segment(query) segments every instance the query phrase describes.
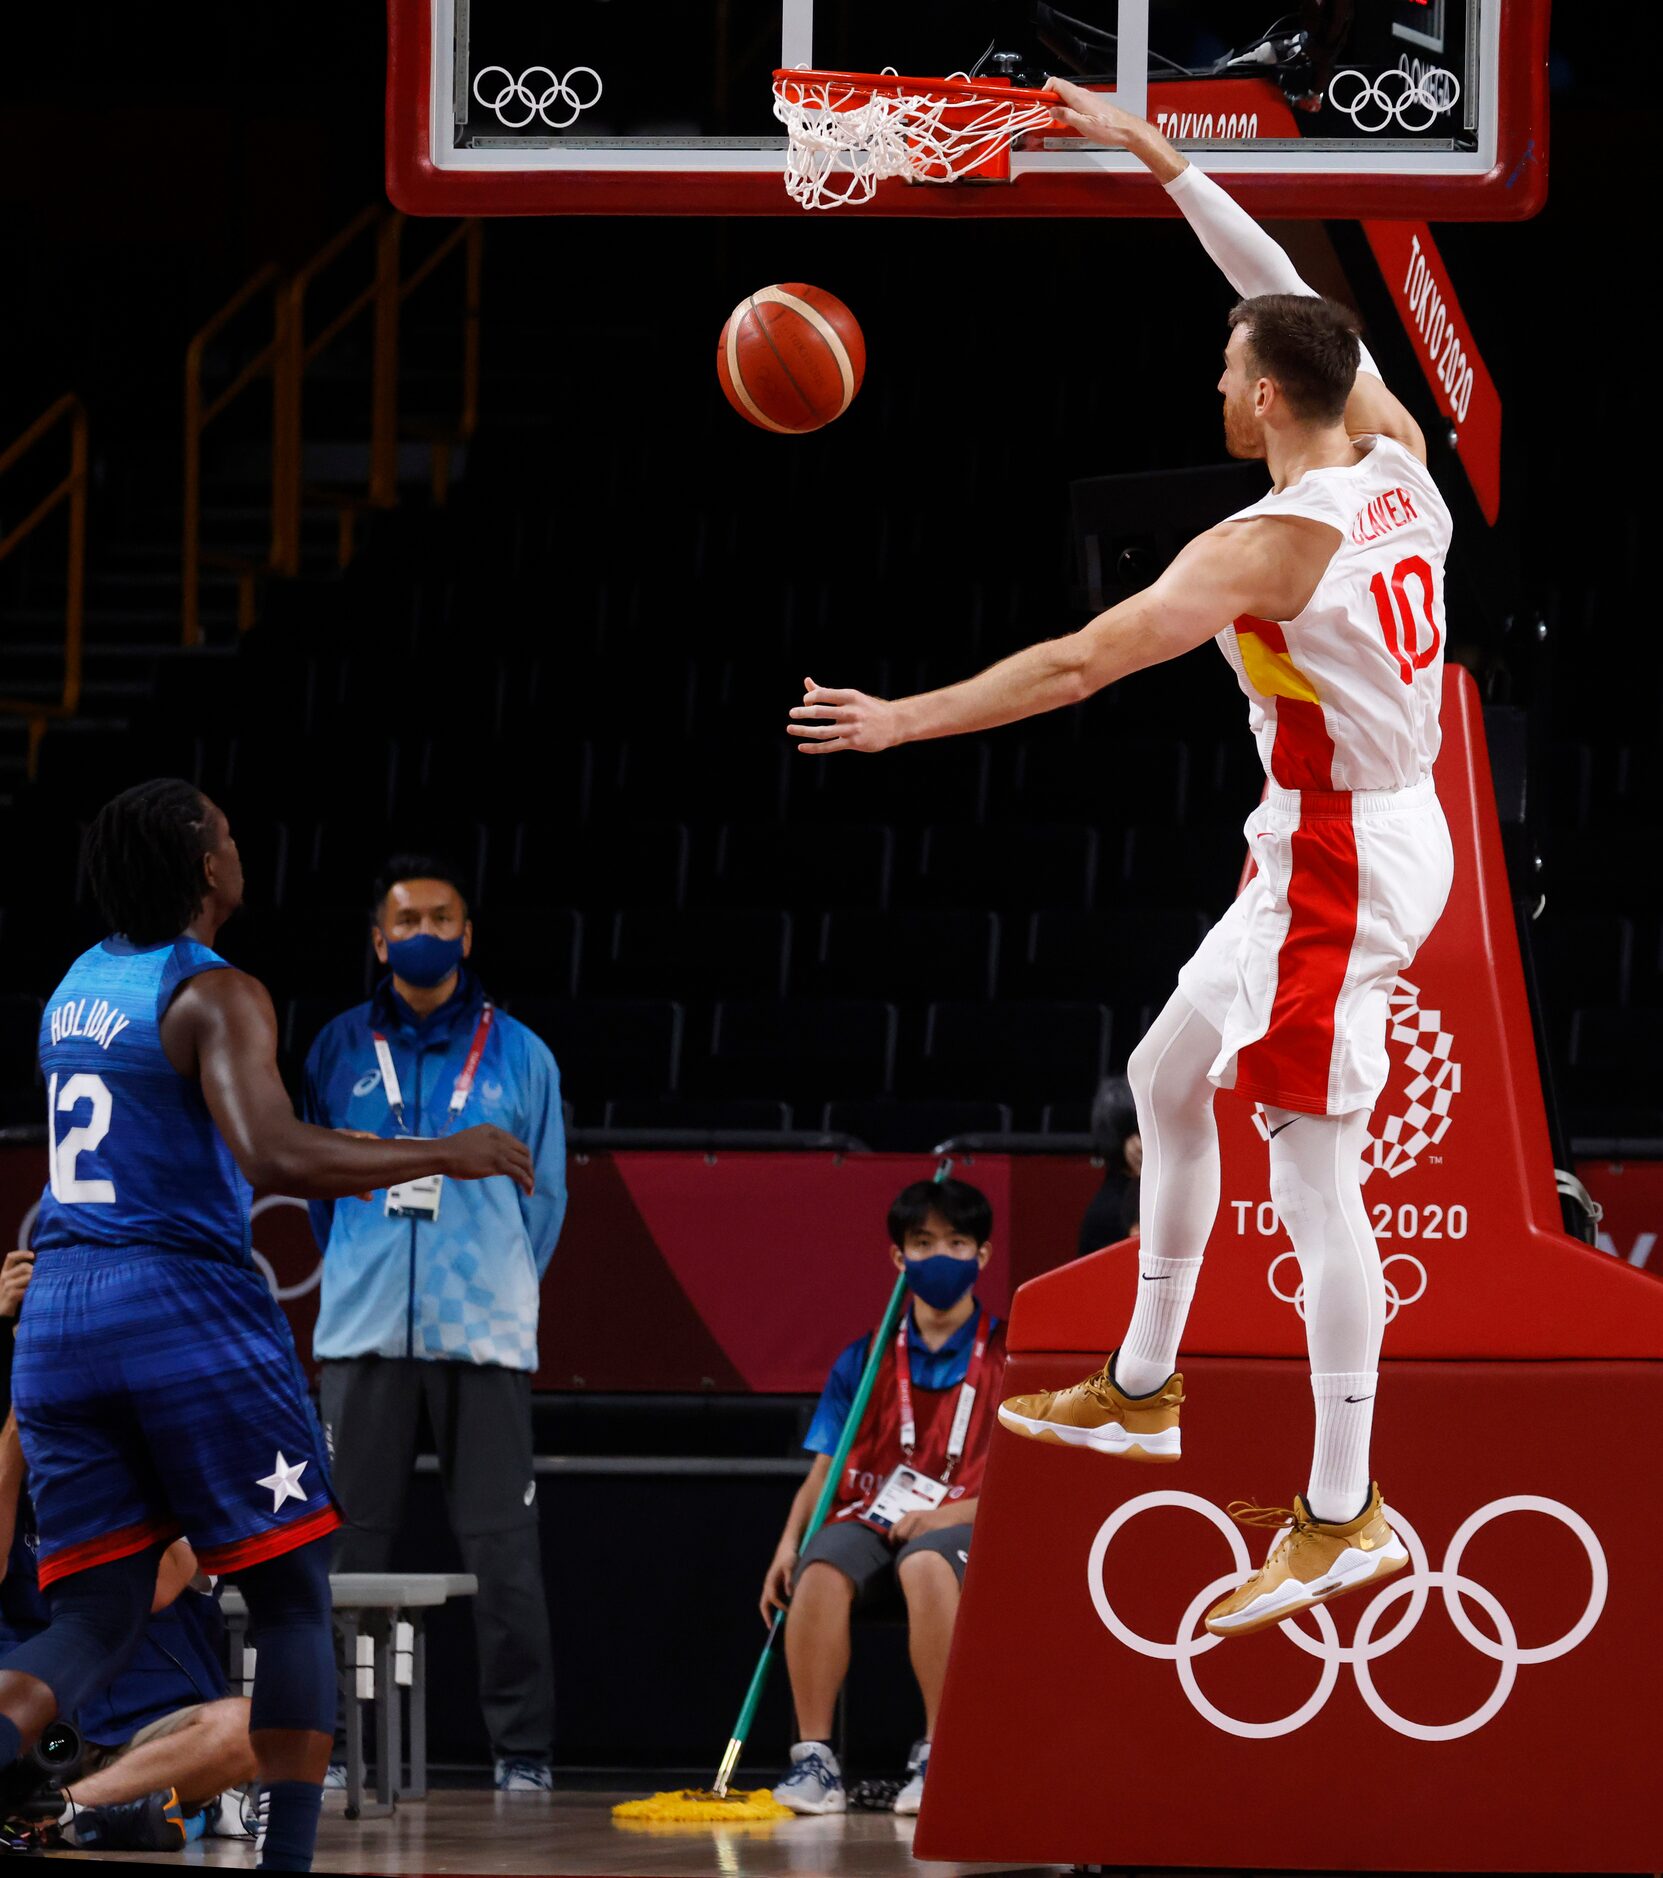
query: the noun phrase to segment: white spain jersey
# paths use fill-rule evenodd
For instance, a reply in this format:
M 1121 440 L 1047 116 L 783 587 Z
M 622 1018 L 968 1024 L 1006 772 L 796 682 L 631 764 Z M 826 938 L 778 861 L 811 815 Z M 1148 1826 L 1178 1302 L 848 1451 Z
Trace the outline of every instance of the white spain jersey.
M 1295 619 L 1275 623 L 1244 614 L 1216 638 L 1250 702 L 1250 722 L 1268 778 L 1286 790 L 1383 791 L 1409 787 L 1430 774 L 1440 744 L 1439 713 L 1445 640 L 1445 559 L 1452 531 L 1449 513 L 1427 469 L 1402 445 L 1382 435 L 1356 440 L 1366 452 L 1353 464 L 1305 472 L 1296 483 L 1241 510 L 1231 520 L 1269 516 L 1304 517 L 1329 524 L 1341 539 L 1307 606 Z

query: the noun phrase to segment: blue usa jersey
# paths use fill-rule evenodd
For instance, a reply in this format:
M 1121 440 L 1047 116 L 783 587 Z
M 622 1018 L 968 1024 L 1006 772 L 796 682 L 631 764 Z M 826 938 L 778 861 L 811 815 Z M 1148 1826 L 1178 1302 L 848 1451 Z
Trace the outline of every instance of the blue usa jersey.
M 39 1037 L 39 1058 L 48 1101 L 49 1183 L 31 1239 L 36 1251 L 74 1245 L 175 1251 L 249 1265 L 251 1190 L 213 1121 L 198 1084 L 172 1067 L 161 1045 L 159 1024 L 179 986 L 204 971 L 228 968 L 221 956 L 191 938 L 141 948 L 113 936 L 78 957 L 46 1006 Z

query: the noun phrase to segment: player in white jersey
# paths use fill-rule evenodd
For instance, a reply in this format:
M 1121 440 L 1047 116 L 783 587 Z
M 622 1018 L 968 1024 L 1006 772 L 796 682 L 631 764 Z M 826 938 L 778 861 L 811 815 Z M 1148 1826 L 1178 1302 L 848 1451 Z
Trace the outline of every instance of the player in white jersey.
M 1177 1461 L 1183 1384 L 1175 1369 L 1179 1341 L 1221 1192 L 1213 1093 L 1222 1088 L 1262 1104 L 1269 1145 L 1271 1195 L 1302 1267 L 1317 1427 L 1311 1475 L 1289 1509 L 1232 1506 L 1243 1523 L 1280 1528 L 1263 1566 L 1207 1614 L 1207 1629 L 1222 1637 L 1260 1628 L 1403 1567 L 1409 1554 L 1385 1517 L 1368 1458 L 1385 1299 L 1379 1255 L 1360 1193 L 1368 1117 L 1385 1084 L 1388 994 L 1438 920 L 1450 887 L 1453 851 L 1433 786 L 1444 644 L 1444 560 L 1452 530 L 1415 421 L 1384 385 L 1346 310 L 1315 295 L 1277 244 L 1153 128 L 1091 92 L 1051 79 L 1070 107 L 1060 114 L 1092 139 L 1133 150 L 1165 186 L 1237 291 L 1220 385 L 1230 454 L 1265 460 L 1273 486 L 1269 495 L 1189 543 L 1154 584 L 1072 634 L 1031 647 L 956 686 L 893 701 L 807 682 L 790 729 L 808 754 L 881 750 L 902 742 L 982 730 L 1076 702 L 1117 680 L 1216 638 L 1246 696 L 1269 787 L 1245 828 L 1254 875 L 1180 975 L 1179 987 L 1128 1063 L 1142 1137 L 1140 1280 L 1131 1326 L 1101 1370 L 1075 1387 L 1006 1401 L 999 1418 L 1013 1432 L 1136 1460 Z

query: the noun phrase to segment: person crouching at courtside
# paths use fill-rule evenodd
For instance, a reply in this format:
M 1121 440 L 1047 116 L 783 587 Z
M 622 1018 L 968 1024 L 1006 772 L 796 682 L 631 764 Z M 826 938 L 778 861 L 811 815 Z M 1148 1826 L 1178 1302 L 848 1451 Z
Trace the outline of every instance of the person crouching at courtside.
M 975 1280 L 989 1258 L 993 1215 L 985 1195 L 965 1182 L 919 1181 L 905 1188 L 889 1210 L 890 1257 L 907 1277 L 911 1296 L 892 1350 L 886 1352 L 825 1524 L 799 1552 L 800 1541 L 826 1479 L 869 1354 L 872 1332 L 848 1344 L 832 1368 L 803 1446 L 817 1457 L 797 1494 L 766 1576 L 760 1604 L 765 1623 L 790 1601 L 784 1644 L 798 1727 L 790 1772 L 773 1797 L 800 1815 L 843 1812 L 848 1804 L 840 1767 L 830 1742 L 835 1704 L 849 1665 L 851 1613 L 900 1597 L 906 1608 L 911 1661 L 923 1700 L 926 1725 L 909 1758 L 907 1782 L 894 1802 L 895 1813 L 915 1814 L 919 1809 L 993 1421 L 993 1395 L 1004 1361 L 1004 1329 L 974 1294 Z

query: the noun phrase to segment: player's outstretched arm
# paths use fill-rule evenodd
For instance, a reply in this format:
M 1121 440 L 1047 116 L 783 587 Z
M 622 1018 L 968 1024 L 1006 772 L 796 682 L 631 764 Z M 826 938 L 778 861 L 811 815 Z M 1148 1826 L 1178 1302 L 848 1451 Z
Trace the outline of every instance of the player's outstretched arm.
M 1182 213 L 1208 255 L 1243 299 L 1276 293 L 1316 296 L 1283 248 L 1220 185 L 1184 157 L 1154 125 L 1114 104 L 1109 98 L 1061 79 L 1049 78 L 1048 86 L 1066 100 L 1059 116 L 1091 141 L 1130 151 L 1152 172 Z M 1363 346 L 1355 385 L 1344 414 L 1349 435 L 1384 434 L 1401 443 L 1426 462 L 1426 445 L 1419 427 L 1401 402 L 1388 391 L 1371 353 Z
M 532 1157 L 525 1145 L 501 1130 L 485 1124 L 437 1140 L 369 1139 L 303 1123 L 295 1115 L 277 1066 L 277 1026 L 270 996 L 258 981 L 235 970 L 218 970 L 193 977 L 178 991 L 161 1023 L 161 1041 L 176 1070 L 199 1079 L 209 1110 L 244 1174 L 255 1186 L 305 1199 L 335 1199 L 438 1173 L 465 1180 L 505 1174 L 530 1195 L 534 1187 Z
M 1219 525 L 1190 542 L 1152 586 L 1100 615 L 1078 632 L 1025 648 L 970 679 L 935 691 L 892 700 L 805 682 L 804 703 L 790 710 L 788 732 L 807 754 L 880 751 L 899 744 L 985 730 L 1079 702 L 1123 677 L 1190 651 L 1245 614 L 1276 620 L 1292 619 L 1306 606 L 1338 544 L 1338 531 L 1324 524 L 1299 518 L 1265 517 Z
M 1188 221 L 1202 246 L 1238 294 L 1244 298 L 1273 293 L 1314 294 L 1282 247 L 1220 186 L 1188 160 L 1148 121 L 1120 108 L 1105 96 L 1054 78 L 1048 83 L 1069 105 L 1058 115 L 1090 140 L 1130 151 L 1150 170 Z

